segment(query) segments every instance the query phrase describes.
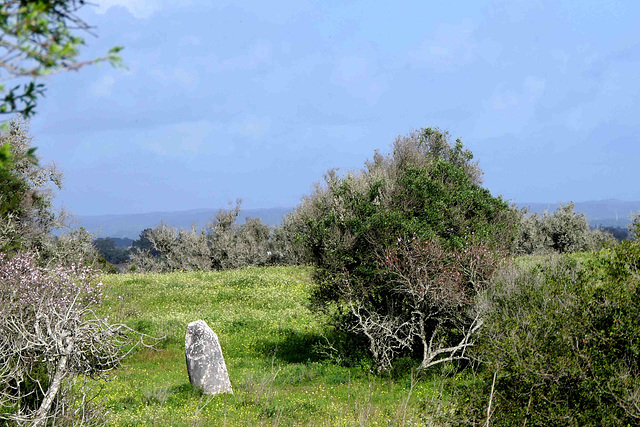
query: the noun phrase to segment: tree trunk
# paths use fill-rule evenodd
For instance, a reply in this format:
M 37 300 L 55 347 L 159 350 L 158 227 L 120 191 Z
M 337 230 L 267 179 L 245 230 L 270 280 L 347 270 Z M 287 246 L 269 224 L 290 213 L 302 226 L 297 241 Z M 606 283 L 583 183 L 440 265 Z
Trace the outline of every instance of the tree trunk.
M 67 367 L 68 355 L 64 354 L 60 359 L 57 366 L 55 375 L 45 396 L 35 416 L 32 426 L 35 427 L 45 425 L 49 411 L 55 398 L 57 395 L 61 385 L 62 380 L 67 373 Z

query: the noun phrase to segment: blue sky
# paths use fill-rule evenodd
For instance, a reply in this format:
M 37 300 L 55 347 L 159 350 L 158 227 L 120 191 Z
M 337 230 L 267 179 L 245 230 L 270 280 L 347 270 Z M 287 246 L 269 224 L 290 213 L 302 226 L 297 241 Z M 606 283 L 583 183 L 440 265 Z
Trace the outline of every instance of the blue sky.
M 437 126 L 462 139 L 485 171 L 484 184 L 494 194 L 516 202 L 551 202 L 607 199 L 640 200 L 640 29 L 640 1 L 531 1 L 509 0 L 467 1 L 311 1 L 97 0 L 98 7 L 84 7 L 82 16 L 96 27 L 97 38 L 88 36 L 83 57 L 99 56 L 115 45 L 122 45 L 127 71 L 103 65 L 47 78 L 48 92 L 30 126 L 42 160 L 58 162 L 66 182 L 56 201 L 78 215 L 135 213 L 221 207 L 239 197 L 246 208 L 294 207 L 330 167 L 345 171 L 361 167 L 377 148 L 387 152 L 395 137 L 426 126 Z

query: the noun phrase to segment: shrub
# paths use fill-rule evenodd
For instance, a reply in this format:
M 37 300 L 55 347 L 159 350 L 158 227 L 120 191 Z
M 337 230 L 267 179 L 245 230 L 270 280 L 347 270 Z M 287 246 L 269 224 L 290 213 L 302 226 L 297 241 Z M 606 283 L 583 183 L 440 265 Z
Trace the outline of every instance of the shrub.
M 125 348 L 131 349 L 133 343 L 130 329 L 123 325 L 112 325 L 94 314 L 93 309 L 101 303 L 101 285 L 91 268 L 74 265 L 70 267 L 58 265 L 46 269 L 38 267 L 34 254 L 20 253 L 13 257 L 0 252 L 0 420 L 37 425 L 43 425 L 63 414 L 70 414 L 76 409 L 84 415 L 87 408 L 85 399 L 81 398 L 79 407 L 73 407 L 73 392 L 79 392 L 86 398 L 87 387 L 73 388 L 74 378 L 90 379 L 105 378 L 111 370 L 117 367 L 126 354 Z
M 479 373 L 479 380 L 456 398 L 460 403 L 458 416 L 472 424 L 486 420 L 487 404 L 492 394 L 492 425 L 637 425 L 640 420 L 638 401 L 640 386 L 640 244 L 626 241 L 608 251 L 578 257 L 556 256 L 541 258 L 526 258 L 502 271 L 496 277 L 494 286 L 488 288 L 483 305 L 485 324 L 471 353 L 484 364 Z M 491 390 L 495 374 L 494 394 Z
M 364 324 L 370 322 L 402 325 L 411 311 L 404 292 L 397 292 L 393 276 L 381 258 L 396 242 L 414 239 L 424 245 L 431 244 L 443 251 L 445 260 L 478 243 L 491 250 L 509 248 L 514 241 L 518 215 L 507 203 L 480 186 L 481 172 L 460 140 L 450 144 L 448 134 L 435 129 L 428 128 L 396 139 L 392 153 L 386 156 L 376 152 L 373 160 L 366 163 L 366 168 L 340 177 L 333 169 L 325 175 L 325 185 L 318 185 L 311 195 L 304 198 L 294 213 L 286 217 L 285 226 L 307 260 L 315 266 L 315 281 L 314 300 L 317 307 L 332 313 L 335 325 L 366 335 Z M 422 353 L 420 340 L 399 346 L 407 353 Z M 388 368 L 388 364 L 380 359 L 379 368 Z M 470 328 L 474 316 L 463 326 Z M 437 275 L 443 273 L 435 270 L 428 273 Z M 373 355 L 378 344 L 372 343 Z M 442 349 L 449 345 L 442 341 Z M 394 358 L 403 353 L 394 352 Z
M 553 213 L 546 211 L 541 216 L 537 214 L 523 215 L 516 245 L 517 252 L 523 254 L 569 253 L 590 250 L 598 250 L 615 241 L 610 234 L 600 229 L 591 230 L 585 215 L 574 211 L 574 202 L 565 204 L 560 203 Z
M 468 244 L 462 249 L 455 248 L 447 250 L 438 240 L 422 241 L 415 238 L 407 240 L 400 238 L 380 257 L 379 264 L 388 274 L 388 282 L 383 284 L 385 289 L 376 288 L 374 283 L 356 287 L 350 282 L 346 282 L 344 291 L 352 314 L 356 321 L 353 330 L 367 336 L 370 349 L 379 369 L 390 370 L 393 362 L 397 356 L 419 347 L 422 351 L 419 369 L 425 369 L 444 362 L 465 359 L 468 348 L 473 345 L 476 331 L 482 326 L 482 320 L 474 306 L 475 296 L 484 289 L 493 272 L 501 260 L 499 253 L 490 249 L 486 243 Z M 384 313 L 372 312 L 370 300 L 381 294 L 388 295 L 394 303 L 387 306 Z
M 162 223 L 155 228 L 143 230 L 139 241 L 134 242 L 135 249 L 132 253 L 132 262 L 140 271 L 207 270 L 233 269 L 253 265 L 257 266 L 288 263 L 291 259 L 292 250 L 287 249 L 288 241 L 280 229 L 273 229 L 256 218 L 248 218 L 239 226 L 236 220 L 240 213 L 241 200 L 237 200 L 235 208 L 229 209 L 221 209 L 213 218 L 205 229 L 197 230 L 194 226 L 190 230 L 178 229 Z
M 632 222 L 629 226 L 629 229 L 631 233 L 636 240 L 640 240 L 640 213 L 638 213 L 631 215 L 631 217 Z
M 229 269 L 243 267 L 250 265 L 267 265 L 271 260 L 271 251 L 274 245 L 272 239 L 272 229 L 257 218 L 249 218 L 240 226 L 236 220 L 240 213 L 241 200 L 237 200 L 234 208 L 229 210 L 221 209 L 214 217 L 208 228 L 214 269 Z

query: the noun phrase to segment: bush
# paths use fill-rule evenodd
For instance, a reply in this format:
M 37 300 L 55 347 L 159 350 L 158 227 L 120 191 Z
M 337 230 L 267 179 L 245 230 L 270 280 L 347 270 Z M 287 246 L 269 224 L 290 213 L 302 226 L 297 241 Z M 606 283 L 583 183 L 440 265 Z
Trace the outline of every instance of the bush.
M 490 251 L 512 247 L 519 215 L 507 203 L 480 186 L 481 172 L 460 140 L 450 143 L 448 134 L 429 128 L 396 139 L 391 154 L 384 156 L 377 152 L 365 169 L 339 177 L 335 171 L 329 171 L 325 177 L 325 185 L 318 185 L 311 195 L 304 198 L 294 213 L 286 217 L 285 226 L 307 261 L 315 266 L 315 281 L 314 300 L 316 307 L 331 313 L 336 326 L 367 335 L 363 324 L 372 322 L 379 325 L 402 325 L 411 312 L 404 293 L 396 290 L 393 275 L 380 259 L 400 239 L 407 241 L 414 240 L 442 249 L 446 258 L 481 243 Z M 419 340 L 401 344 L 402 352 L 394 352 L 393 357 L 414 353 L 422 354 L 421 344 Z M 463 332 L 458 326 L 458 333 L 449 334 L 442 331 L 440 337 L 456 338 Z M 379 368 L 389 368 L 384 358 L 378 360 Z M 451 343 L 446 340 L 437 342 L 445 349 Z M 470 316 L 463 327 L 469 328 L 474 317 Z M 372 342 L 372 350 L 379 345 Z
M 217 270 L 239 268 L 251 265 L 261 266 L 266 265 L 290 263 L 292 251 L 287 248 L 288 242 L 280 228 L 273 229 L 256 218 L 249 218 L 240 226 L 236 220 L 240 213 L 241 200 L 237 200 L 235 208 L 229 209 L 221 209 L 212 219 L 206 229 L 197 230 L 194 226 L 190 230 L 178 229 L 162 223 L 153 229 L 147 229 L 142 232 L 139 240 L 133 243 L 135 249 L 132 253 L 132 262 L 136 267 L 136 271 Z
M 537 214 L 523 215 L 516 245 L 517 252 L 521 254 L 531 254 L 568 253 L 591 250 L 598 250 L 614 242 L 613 236 L 609 233 L 600 229 L 591 230 L 585 215 L 574 211 L 574 202 L 564 204 L 560 203 L 553 213 L 544 212 L 541 216 Z
M 198 232 L 193 226 L 190 230 L 178 229 L 162 223 L 148 233 L 148 238 L 153 245 L 159 256 L 154 265 L 154 260 L 142 260 L 139 256 L 134 258 L 134 262 L 138 262 L 140 268 L 153 266 L 153 271 L 167 271 L 182 270 L 186 271 L 199 270 L 208 270 L 211 266 L 211 252 L 207 240 L 207 236 L 202 232 Z M 146 251 L 141 254 L 144 256 L 150 256 L 149 252 Z
M 237 200 L 234 208 L 229 210 L 221 209 L 214 217 L 209 226 L 209 234 L 213 265 L 213 269 L 230 269 L 254 265 L 266 265 L 272 261 L 271 250 L 273 250 L 272 231 L 268 225 L 263 224 L 259 218 L 249 218 L 240 226 L 236 220 L 240 213 L 241 200 Z
M 608 251 L 578 257 L 560 256 L 521 259 L 519 263 L 503 270 L 496 277 L 494 286 L 489 287 L 483 304 L 485 324 L 472 351 L 473 356 L 483 362 L 478 381 L 456 398 L 460 405 L 458 415 L 471 424 L 484 422 L 491 393 L 492 377 L 496 378 L 492 401 L 492 425 L 579 425 L 583 426 L 620 425 L 637 425 L 640 421 L 638 399 L 640 392 L 640 244 L 626 241 Z
M 38 267 L 34 254 L 20 253 L 13 257 L 0 252 L 0 420 L 42 425 L 63 415 L 73 417 L 74 410 L 81 411 L 74 416 L 81 418 L 87 414 L 87 393 L 91 386 L 85 382 L 90 379 L 106 378 L 109 372 L 117 367 L 135 342 L 130 334 L 131 330 L 123 325 L 112 325 L 95 315 L 93 309 L 102 302 L 101 285 L 91 268 L 78 266 L 52 266 L 46 269 Z M 85 383 L 80 387 L 73 387 L 75 378 Z M 81 393 L 80 399 L 74 402 L 73 393 Z

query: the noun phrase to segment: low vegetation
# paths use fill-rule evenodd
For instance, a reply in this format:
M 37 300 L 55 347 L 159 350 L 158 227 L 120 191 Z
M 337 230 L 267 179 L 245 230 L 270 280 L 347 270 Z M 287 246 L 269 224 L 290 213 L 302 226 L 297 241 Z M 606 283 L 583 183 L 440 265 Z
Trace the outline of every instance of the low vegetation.
M 456 424 L 476 424 L 490 417 L 492 425 L 574 425 L 587 426 L 618 425 L 637 425 L 640 420 L 640 285 L 640 241 L 623 243 L 600 252 L 561 256 L 525 257 L 501 270 L 494 279 L 494 283 L 482 297 L 484 325 L 469 355 L 478 362 L 475 380 L 469 387 L 457 387 Z
M 109 413 L 110 425 L 222 425 L 235 426 L 258 425 L 421 425 L 423 418 L 423 404 L 441 389 L 441 381 L 436 377 L 418 382 L 409 370 L 396 372 L 394 376 L 374 376 L 366 359 L 344 363 L 331 358 L 325 341 L 333 332 L 308 307 L 311 285 L 311 269 L 304 267 L 251 267 L 245 269 L 216 272 L 111 275 L 104 277 L 104 314 L 146 333 L 165 337 L 154 350 L 138 351 L 119 372 L 115 380 L 106 384 L 103 393 L 103 405 Z M 187 324 L 198 319 L 204 319 L 219 336 L 234 393 L 209 397 L 194 392 L 189 384 L 184 356 L 184 337 Z

